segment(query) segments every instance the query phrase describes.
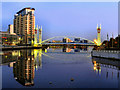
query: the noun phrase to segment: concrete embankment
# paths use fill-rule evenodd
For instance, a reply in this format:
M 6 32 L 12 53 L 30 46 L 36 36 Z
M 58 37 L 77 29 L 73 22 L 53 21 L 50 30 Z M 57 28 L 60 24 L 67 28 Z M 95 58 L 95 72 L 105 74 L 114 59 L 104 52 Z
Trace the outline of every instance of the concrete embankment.
M 120 60 L 120 50 L 93 50 L 91 53 L 92 57 L 96 57 L 105 58 L 112 59 L 116 59 Z

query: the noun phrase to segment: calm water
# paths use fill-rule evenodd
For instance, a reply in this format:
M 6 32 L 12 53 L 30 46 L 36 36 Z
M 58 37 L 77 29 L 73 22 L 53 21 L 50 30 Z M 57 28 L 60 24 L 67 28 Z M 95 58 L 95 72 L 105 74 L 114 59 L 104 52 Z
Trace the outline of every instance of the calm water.
M 120 80 L 119 74 L 120 72 L 120 61 L 115 61 L 106 59 L 94 58 L 91 57 L 91 51 L 92 47 L 54 47 L 54 46 L 48 48 L 44 50 L 40 49 L 18 50 L 12 51 L 5 51 L 1 53 L 3 62 L 0 66 L 1 67 L 2 65 L 2 71 L 3 69 L 2 76 L 3 74 L 2 81 L 2 88 L 118 88 Z

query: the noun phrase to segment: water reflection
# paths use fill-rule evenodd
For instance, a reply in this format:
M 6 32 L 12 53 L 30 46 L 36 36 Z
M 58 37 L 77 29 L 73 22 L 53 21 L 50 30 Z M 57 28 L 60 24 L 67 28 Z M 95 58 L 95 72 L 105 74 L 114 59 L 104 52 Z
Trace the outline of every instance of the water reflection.
M 67 47 L 68 48 L 63 47 L 63 52 L 71 52 L 72 49 L 71 49 Z
M 78 46 L 73 46 L 75 47 L 66 47 L 68 48 L 64 47 L 64 50 L 65 48 L 66 52 L 71 52 L 74 48 L 74 52 L 76 52 L 87 51 L 88 47 L 86 46 L 80 46 L 82 47 Z
M 34 63 L 35 61 L 34 56 L 31 51 L 30 49 L 30 51 L 26 50 L 22 51 L 20 51 L 20 56 L 19 56 L 17 61 L 14 63 L 13 64 L 13 69 L 14 77 L 16 80 L 17 81 L 23 85 L 27 86 L 34 85 L 33 78 L 34 80 Z
M 120 65 L 120 61 L 116 60 L 105 59 L 101 58 L 92 57 L 92 62 L 94 66 L 93 67 L 93 68 L 98 74 L 101 73 L 102 68 L 101 70 L 102 67 L 106 69 L 106 77 L 107 79 L 109 75 L 107 74 L 110 74 L 112 77 L 112 79 L 114 74 L 115 74 L 119 80 L 119 77 Z M 118 72 L 114 72 L 113 70 L 114 69 Z M 109 72 L 109 69 L 113 69 L 112 70 Z M 111 71 L 112 71 L 112 72 L 111 73 Z M 117 74 L 118 75 L 116 75 L 116 74 Z
M 91 63 L 91 55 L 90 57 L 86 57 L 91 54 L 87 52 L 90 52 L 92 48 L 91 47 L 75 46 L 63 46 L 65 47 L 57 46 L 51 46 L 46 49 L 42 50 L 43 49 L 36 49 L 20 50 L 10 51 L 6 51 L 2 53 L 2 61 L 3 59 L 2 65 L 8 65 L 8 66 L 13 68 L 13 71 L 14 79 L 22 85 L 25 86 L 34 86 L 41 80 L 42 83 L 42 81 L 41 79 L 37 81 L 35 83 L 35 71 L 39 72 L 40 69 L 45 70 L 45 68 L 42 69 L 42 61 L 43 55 L 49 57 L 55 57 L 61 54 L 62 58 L 60 56 L 56 58 L 53 59 L 47 58 L 49 60 L 44 60 L 43 64 L 44 65 L 48 66 L 50 67 L 49 68 L 47 66 L 47 71 L 45 72 L 44 73 L 42 77 L 43 78 L 45 74 L 49 72 L 50 74 L 50 70 L 52 70 L 54 71 L 56 67 L 55 68 L 53 67 L 52 66 L 59 66 L 58 70 L 62 70 L 59 68 L 64 67 L 65 70 L 61 69 L 64 71 L 59 71 L 65 73 L 67 69 L 65 68 L 69 67 L 70 73 L 72 77 L 77 78 L 74 80 L 78 80 L 80 81 L 77 81 L 82 83 L 81 79 L 86 80 L 86 77 L 90 77 L 88 81 L 90 81 L 93 74 L 87 75 L 90 70 L 94 70 L 96 73 L 100 75 L 100 74 L 105 73 L 106 78 L 107 78 L 111 77 L 109 75 L 113 76 L 116 75 L 118 79 L 119 78 L 120 62 L 120 61 L 116 61 L 105 59 L 98 58 L 92 57 L 92 61 L 93 65 Z M 63 80 L 66 79 L 67 75 L 69 74 L 66 74 L 62 76 L 66 76 Z M 55 75 L 60 77 L 61 75 L 57 72 L 59 74 L 55 74 Z M 117 74 L 115 73 L 113 69 L 117 70 Z M 102 72 L 103 69 L 106 69 L 106 72 Z M 91 80 L 95 81 L 96 77 Z M 67 59 L 70 59 L 71 57 L 71 60 L 70 60 L 66 60 Z M 86 53 L 81 53 L 81 52 L 85 52 Z M 50 63 L 51 67 L 48 64 Z M 78 72 L 83 72 L 81 73 L 77 73 Z M 63 61 L 61 60 L 65 58 Z M 111 69 L 113 70 L 109 70 L 109 68 Z M 82 76 L 79 77 L 79 74 L 80 75 Z M 40 76 L 42 73 L 41 71 Z M 76 60 L 72 60 L 73 59 L 75 59 Z M 47 65 L 46 64 L 44 64 L 45 63 L 47 63 Z M 85 71 L 85 72 L 83 71 L 84 69 Z M 73 53 L 68 53 L 71 52 Z M 77 66 L 76 68 L 74 67 Z M 76 70 L 79 69 L 78 71 Z M 50 79 L 52 78 L 47 78 Z M 59 79 L 62 80 L 61 78 Z M 43 82 L 44 84 L 44 79 Z M 52 64 L 51 62 L 52 60 Z M 50 68 L 52 69 L 48 69 Z M 74 74 L 78 74 L 76 75 Z M 78 75 L 78 77 L 76 76 Z M 50 55 L 52 56 L 49 56 Z M 92 68 L 94 69 L 91 69 Z M 38 77 L 37 78 L 38 80 Z M 56 81 L 57 83 L 57 80 Z
M 2 56 L 3 61 L 2 64 L 8 64 L 9 67 L 13 67 L 13 71 L 14 77 L 16 80 L 17 81 L 23 85 L 26 86 L 33 86 L 34 84 L 34 80 L 33 82 L 34 78 L 34 74 L 36 69 L 37 71 L 40 67 L 41 70 L 42 66 L 42 54 L 41 56 L 42 52 L 42 49 L 38 49 L 38 50 L 36 49 L 32 50 L 28 49 L 30 50 L 24 50 L 12 51 L 4 53 L 3 58 Z
M 49 48 L 47 49 L 43 49 L 45 50 L 39 49 L 29 49 L 23 50 L 7 51 L 3 52 L 2 57 L 2 61 L 3 59 L 2 65 L 8 65 L 8 67 L 13 67 L 13 69 L 14 79 L 22 85 L 25 86 L 33 86 L 34 84 L 35 71 L 39 70 L 37 69 L 42 69 L 42 55 L 44 55 L 49 57 L 51 57 L 46 54 Z M 88 47 L 80 47 L 74 46 L 74 47 L 72 46 L 68 47 L 64 46 L 63 48 L 62 46 L 62 52 L 80 52 L 80 50 L 88 51 L 87 50 Z M 61 50 L 61 46 L 55 46 L 51 47 L 53 46 L 49 47 L 53 49 L 53 50 L 57 50 L 59 47 Z
M 75 52 L 88 51 L 88 46 L 66 46 L 68 47 L 64 46 L 63 48 L 63 52 Z
M 95 72 L 96 71 L 99 73 L 101 73 L 101 68 L 100 63 L 96 63 L 96 61 L 93 61 L 94 67 L 93 67 Z

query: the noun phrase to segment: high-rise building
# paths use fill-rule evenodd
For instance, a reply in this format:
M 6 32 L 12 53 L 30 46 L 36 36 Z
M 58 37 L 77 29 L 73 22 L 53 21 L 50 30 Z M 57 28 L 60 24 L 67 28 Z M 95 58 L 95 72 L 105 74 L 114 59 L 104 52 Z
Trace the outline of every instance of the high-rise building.
M 16 13 L 14 16 L 14 33 L 15 33 L 20 37 L 21 37 L 23 45 L 24 44 L 31 44 L 32 41 L 34 41 L 34 35 L 35 31 L 34 33 L 35 29 L 35 18 L 34 13 L 35 9 L 33 8 L 27 7 L 29 8 L 24 8 Z

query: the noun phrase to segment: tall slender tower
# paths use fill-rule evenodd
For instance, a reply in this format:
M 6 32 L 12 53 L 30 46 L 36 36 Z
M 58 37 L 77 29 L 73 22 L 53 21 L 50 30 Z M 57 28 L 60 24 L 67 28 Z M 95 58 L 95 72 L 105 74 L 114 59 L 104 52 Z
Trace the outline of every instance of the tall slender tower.
M 37 36 L 38 26 L 37 24 L 37 28 L 35 28 L 34 40 L 34 45 L 38 44 L 37 43 Z
M 101 44 L 101 34 L 100 36 L 101 30 L 101 23 L 99 27 L 97 23 L 97 43 L 98 41 L 97 46 L 100 46 Z
M 41 28 L 39 26 L 39 44 L 43 43 L 42 42 L 42 25 Z

